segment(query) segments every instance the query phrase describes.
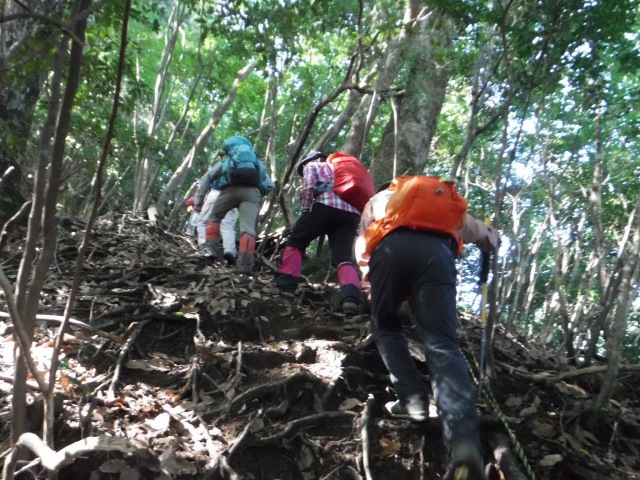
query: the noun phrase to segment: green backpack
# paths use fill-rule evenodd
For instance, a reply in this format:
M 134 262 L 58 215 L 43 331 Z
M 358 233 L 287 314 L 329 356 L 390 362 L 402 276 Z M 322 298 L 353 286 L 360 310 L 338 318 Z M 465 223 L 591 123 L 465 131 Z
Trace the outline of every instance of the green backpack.
M 219 183 L 220 190 L 229 186 L 248 186 L 259 187 L 261 176 L 260 167 L 257 156 L 250 141 L 242 136 L 232 136 L 223 143 L 223 149 L 226 154 L 226 156 L 222 163 L 223 173 Z

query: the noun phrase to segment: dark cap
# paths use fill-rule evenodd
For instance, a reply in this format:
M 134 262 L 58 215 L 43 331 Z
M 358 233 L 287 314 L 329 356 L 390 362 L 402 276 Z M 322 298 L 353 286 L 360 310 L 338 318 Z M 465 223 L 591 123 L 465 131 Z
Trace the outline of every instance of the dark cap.
M 318 151 L 312 151 L 304 158 L 298 162 L 296 169 L 299 175 L 302 176 L 304 166 L 308 163 L 315 160 L 321 161 L 325 161 L 328 157 L 325 153 Z

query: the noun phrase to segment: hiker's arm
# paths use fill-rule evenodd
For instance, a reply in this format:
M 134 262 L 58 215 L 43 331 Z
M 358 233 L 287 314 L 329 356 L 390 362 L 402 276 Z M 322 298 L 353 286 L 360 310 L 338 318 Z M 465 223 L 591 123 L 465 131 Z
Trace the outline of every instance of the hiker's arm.
M 354 243 L 354 255 L 357 263 L 360 267 L 364 276 L 366 275 L 365 268 L 368 272 L 368 259 L 364 256 L 366 244 L 365 243 L 365 232 L 368 225 L 373 222 L 373 208 L 371 202 L 368 202 L 365 207 L 361 215 L 358 235 Z
M 302 185 L 299 196 L 301 207 L 303 211 L 311 208 L 314 199 L 313 194 L 316 187 L 317 175 L 315 165 L 309 164 L 304 168 L 302 181 Z
M 212 184 L 215 179 L 215 175 L 220 169 L 220 162 L 218 162 L 210 169 L 205 174 L 200 180 L 198 189 L 194 197 L 194 205 L 199 206 L 203 204 L 204 198 L 207 194 L 211 188 Z
M 366 205 L 361 215 L 358 235 L 354 243 L 354 253 L 356 261 L 362 272 L 363 278 L 368 274 L 368 257 L 365 256 L 366 245 L 365 238 L 365 231 L 370 224 L 385 217 L 387 204 L 394 192 L 385 190 L 373 196 Z
M 265 164 L 261 160 L 258 167 L 260 167 L 261 181 L 260 189 L 262 194 L 264 195 L 270 191 L 276 186 L 272 178 L 268 175 Z
M 465 244 L 470 243 L 476 244 L 481 250 L 486 252 L 493 251 L 498 244 L 499 236 L 497 231 L 483 222 L 474 218 L 470 214 L 466 214 L 466 221 L 464 227 L 458 231 L 458 234 L 462 239 Z

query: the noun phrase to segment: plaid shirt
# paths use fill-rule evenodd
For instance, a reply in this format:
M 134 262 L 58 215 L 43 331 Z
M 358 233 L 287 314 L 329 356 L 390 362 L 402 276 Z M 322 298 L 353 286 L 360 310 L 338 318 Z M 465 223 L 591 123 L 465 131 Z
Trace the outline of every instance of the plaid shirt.
M 318 185 L 323 184 L 333 187 L 333 173 L 329 164 L 325 162 L 311 161 L 304 167 L 303 174 L 303 183 L 299 195 L 301 205 L 302 209 L 310 209 L 314 201 L 349 212 L 355 213 L 359 215 L 360 211 L 355 207 L 343 200 L 336 194 L 334 193 L 332 188 L 314 198 L 314 192 Z

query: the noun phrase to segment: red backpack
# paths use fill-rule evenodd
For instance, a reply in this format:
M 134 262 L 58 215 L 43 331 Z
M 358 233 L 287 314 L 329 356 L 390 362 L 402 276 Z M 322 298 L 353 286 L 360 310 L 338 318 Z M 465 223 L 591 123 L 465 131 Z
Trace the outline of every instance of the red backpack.
M 332 168 L 334 177 L 333 190 L 337 195 L 348 203 L 362 211 L 369 200 L 375 193 L 375 189 L 372 177 L 368 171 L 357 158 L 342 152 L 336 152 L 328 156 L 326 161 Z
M 458 243 L 458 257 L 463 251 L 463 242 L 456 233 L 464 226 L 466 220 L 467 202 L 458 192 L 454 182 L 450 181 L 444 181 L 436 177 L 404 175 L 393 180 L 388 189 L 394 191 L 386 206 L 386 216 L 370 224 L 365 231 L 366 254 L 370 256 L 375 247 L 383 237 L 395 229 L 401 227 L 407 227 L 411 229 L 444 233 L 451 235 Z

